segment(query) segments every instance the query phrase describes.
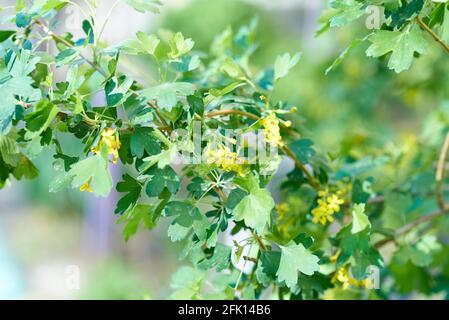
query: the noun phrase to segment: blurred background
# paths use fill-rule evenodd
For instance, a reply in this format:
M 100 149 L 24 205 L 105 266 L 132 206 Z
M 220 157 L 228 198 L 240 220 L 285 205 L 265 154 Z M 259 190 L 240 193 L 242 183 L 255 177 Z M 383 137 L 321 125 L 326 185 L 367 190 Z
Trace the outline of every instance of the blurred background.
M 154 31 L 162 27 L 180 32 L 194 40 L 196 50 L 208 51 L 215 36 L 230 25 L 235 29 L 250 22 L 256 16 L 259 21 L 258 34 L 259 46 L 253 62 L 261 66 L 272 64 L 279 53 L 299 51 L 303 53 L 301 62 L 276 90 L 274 99 L 285 99 L 298 105 L 299 111 L 295 121 L 314 137 L 318 149 L 329 154 L 354 155 L 360 153 L 376 155 L 376 150 L 401 146 L 412 143 L 421 135 L 424 118 L 434 110 L 447 110 L 446 104 L 449 82 L 442 80 L 449 67 L 441 55 L 438 46 L 431 46 L 431 52 L 423 58 L 416 60 L 411 70 L 398 75 L 386 69 L 382 61 L 365 58 L 366 45 L 358 48 L 334 71 L 325 76 L 325 70 L 353 38 L 366 35 L 367 31 L 360 23 L 316 37 L 315 32 L 319 27 L 318 19 L 325 3 L 317 0 L 165 0 L 161 15 L 143 15 L 120 4 L 115 10 L 105 32 L 105 39 L 111 44 L 133 36 L 137 30 Z M 142 230 L 126 244 L 121 236 L 122 226 L 115 224 L 114 207 L 118 196 L 112 193 L 109 199 L 97 199 L 73 190 L 56 194 L 48 193 L 48 185 L 54 175 L 51 152 L 47 150 L 34 160 L 41 173 L 39 179 L 12 184 L 0 192 L 0 298 L 49 299 L 125 299 L 166 298 L 170 292 L 170 276 L 182 263 L 177 259 L 180 247 L 168 241 L 166 234 L 167 225 L 161 224 L 152 232 Z M 61 18 L 66 20 L 63 30 L 79 34 L 79 22 L 83 18 L 73 9 L 67 9 Z M 99 21 L 106 17 L 113 0 L 100 0 Z M 79 288 L 66 283 L 78 275 L 80 280 Z M 2 0 L 5 6 L 16 1 Z M 120 174 L 114 171 L 116 183 Z

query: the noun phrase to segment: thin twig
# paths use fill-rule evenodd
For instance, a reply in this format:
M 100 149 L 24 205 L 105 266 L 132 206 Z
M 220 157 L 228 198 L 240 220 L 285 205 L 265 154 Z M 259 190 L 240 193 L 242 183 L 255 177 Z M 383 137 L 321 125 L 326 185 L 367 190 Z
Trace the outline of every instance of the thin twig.
M 442 39 L 419 17 L 417 17 L 416 20 L 421 27 L 433 37 L 435 41 L 437 41 L 449 54 L 449 47 L 447 43 Z
M 423 216 L 405 225 L 396 231 L 394 237 L 387 238 L 382 240 L 378 242 L 374 245 L 376 248 L 380 248 L 389 243 L 396 240 L 396 238 L 406 234 L 415 228 L 427 222 L 429 222 L 433 220 L 446 214 L 449 210 L 449 206 L 446 207 L 435 211 L 434 211 Z
M 205 115 L 208 118 L 214 118 L 214 117 L 230 115 L 232 114 L 239 115 L 249 118 L 256 121 L 260 120 L 260 117 L 254 114 L 247 112 L 239 110 L 235 110 L 234 109 L 230 110 L 222 110 L 211 112 Z
M 263 242 L 263 240 L 254 232 L 253 231 L 253 236 L 256 240 L 258 242 L 259 246 L 262 251 L 267 251 L 267 248 Z

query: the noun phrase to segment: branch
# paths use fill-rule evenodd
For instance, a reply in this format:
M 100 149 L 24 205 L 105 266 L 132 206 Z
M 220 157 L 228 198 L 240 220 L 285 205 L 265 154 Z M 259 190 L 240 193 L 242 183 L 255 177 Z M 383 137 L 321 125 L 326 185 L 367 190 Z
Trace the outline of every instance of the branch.
M 444 48 L 447 53 L 449 53 L 449 47 L 445 42 L 445 41 L 438 36 L 420 17 L 417 17 L 416 20 L 421 27 L 433 37 L 435 41 L 436 41 Z
M 224 116 L 234 114 L 243 116 L 251 119 L 256 121 L 260 120 L 260 117 L 254 114 L 247 112 L 239 110 L 221 110 L 217 111 L 211 112 L 206 115 L 207 118 L 212 118 L 220 116 Z
M 405 225 L 396 231 L 394 237 L 384 239 L 378 242 L 374 245 L 376 248 L 380 248 L 389 243 L 396 240 L 396 238 L 406 234 L 415 228 L 427 222 L 429 222 L 433 220 L 446 214 L 449 210 L 449 206 L 447 206 L 442 209 L 437 210 L 427 214 Z
M 320 184 L 310 173 L 301 161 L 300 161 L 289 147 L 284 145 L 281 148 L 284 153 L 290 158 L 294 161 L 296 167 L 303 172 L 307 179 L 314 188 L 318 190 L 320 188 Z M 206 118 L 211 118 L 219 116 L 224 116 L 234 114 L 243 116 L 251 119 L 257 121 L 261 119 L 260 117 L 254 114 L 245 111 L 230 109 L 232 110 L 222 110 L 211 112 L 204 116 L 208 117 Z

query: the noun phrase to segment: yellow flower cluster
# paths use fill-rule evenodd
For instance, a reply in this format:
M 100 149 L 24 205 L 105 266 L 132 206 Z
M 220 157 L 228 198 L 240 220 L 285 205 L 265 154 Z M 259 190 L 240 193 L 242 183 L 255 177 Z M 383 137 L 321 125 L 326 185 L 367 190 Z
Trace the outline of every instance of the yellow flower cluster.
M 104 143 L 108 148 L 108 153 L 112 155 L 113 157 L 113 163 L 116 164 L 119 157 L 118 151 L 119 151 L 121 144 L 118 133 L 117 134 L 116 129 L 109 128 L 105 128 L 101 133 L 102 137 L 100 141 L 96 147 L 91 150 L 96 154 L 96 153 L 100 152 L 101 149 Z
M 282 137 L 280 133 L 279 120 L 274 112 L 270 112 L 269 115 L 264 118 L 260 120 L 260 124 L 265 128 L 264 134 L 265 134 L 266 141 L 273 146 L 283 146 Z
M 324 225 L 328 222 L 334 222 L 333 214 L 334 214 L 340 211 L 340 205 L 344 204 L 344 200 L 340 198 L 337 194 L 329 194 L 328 191 L 320 191 L 318 194 L 319 198 L 317 202 L 318 206 L 312 210 L 313 219 L 311 220 L 315 223 L 319 223 Z
M 232 171 L 238 173 L 236 174 L 243 175 L 245 172 L 244 161 L 238 157 L 237 153 L 231 151 L 229 147 L 221 145 L 222 146 L 218 146 L 216 150 L 213 150 L 209 145 L 206 149 L 204 155 L 205 155 L 205 159 L 208 164 L 214 164 L 223 170 L 228 172 Z
M 362 288 L 372 288 L 373 283 L 371 279 L 369 278 L 358 280 L 354 278 L 352 278 L 347 267 L 342 267 L 336 271 L 332 279 L 332 283 L 340 283 L 343 289 L 346 289 L 350 287 L 350 286 Z

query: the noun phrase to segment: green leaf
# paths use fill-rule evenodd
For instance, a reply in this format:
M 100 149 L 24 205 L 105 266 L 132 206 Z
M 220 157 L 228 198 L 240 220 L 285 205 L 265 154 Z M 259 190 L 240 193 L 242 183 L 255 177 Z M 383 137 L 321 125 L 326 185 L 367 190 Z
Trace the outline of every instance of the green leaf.
M 17 142 L 12 138 L 8 136 L 0 135 L 0 155 L 5 163 L 13 167 L 15 167 L 19 164 L 20 158 L 20 151 Z
M 147 35 L 146 33 L 142 32 L 138 32 L 136 35 L 140 43 L 140 52 L 144 52 L 149 54 L 153 56 L 160 42 L 160 40 L 154 35 Z
M 241 201 L 244 197 L 248 195 L 248 193 L 241 189 L 239 188 L 235 188 L 237 189 L 234 189 L 229 193 L 226 204 L 226 208 L 233 210 Z
M 19 12 L 16 16 L 16 23 L 17 27 L 21 28 L 25 28 L 26 27 L 31 23 L 32 19 L 31 15 L 30 15 L 27 13 L 23 12 Z
M 131 153 L 135 156 L 139 158 L 143 157 L 145 151 L 149 155 L 155 155 L 160 153 L 161 151 L 159 143 L 157 139 L 153 133 L 154 129 L 147 127 L 135 127 L 131 137 L 130 145 Z
M 169 56 L 171 59 L 176 59 L 187 53 L 191 51 L 195 43 L 191 38 L 185 39 L 182 33 L 178 32 L 169 40 L 169 44 L 171 49 Z
M 277 81 L 282 78 L 287 76 L 290 70 L 291 69 L 298 63 L 301 57 L 301 53 L 297 53 L 292 57 L 291 58 L 290 53 L 285 53 L 284 55 L 278 56 L 275 62 L 274 69 L 274 80 Z
M 26 115 L 25 118 L 26 123 L 26 127 L 29 132 L 26 133 L 25 137 L 27 140 L 31 140 L 39 135 L 47 129 L 55 118 L 58 112 L 58 108 L 52 104 L 49 100 L 43 100 L 38 103 L 36 107 L 36 111 Z
M 20 160 L 18 166 L 13 169 L 13 176 L 18 180 L 22 179 L 24 177 L 28 179 L 32 179 L 38 176 L 39 172 L 39 171 L 30 160 L 30 159 L 25 156 L 25 155 L 21 154 L 20 156 Z
M 225 73 L 231 78 L 240 79 L 245 77 L 245 74 L 242 69 L 235 60 L 230 57 L 226 57 L 222 63 L 220 70 Z
M 171 194 L 176 194 L 180 187 L 180 180 L 178 176 L 174 170 L 169 166 L 167 166 L 162 169 L 155 167 L 151 168 L 147 173 L 149 180 L 146 187 L 146 194 L 150 197 L 158 197 L 166 187 Z
M 179 241 L 183 239 L 193 230 L 198 239 L 204 242 L 207 240 L 207 230 L 210 226 L 210 224 L 206 217 L 201 213 L 199 209 L 186 202 L 176 201 L 168 203 L 164 211 L 164 215 L 170 217 L 175 217 L 175 218 L 169 228 L 168 233 L 172 241 Z
M 121 193 L 128 193 L 118 201 L 115 211 L 116 214 L 121 214 L 128 210 L 131 207 L 135 205 L 140 197 L 142 187 L 140 183 L 128 174 L 124 174 L 122 178 L 124 180 L 117 184 L 116 190 Z
M 352 50 L 358 46 L 364 41 L 368 38 L 361 39 L 357 38 L 358 39 L 354 39 L 348 47 L 344 49 L 341 53 L 326 70 L 325 73 L 326 75 L 337 68 L 349 54 Z
M 234 217 L 236 221 L 244 221 L 247 226 L 252 228 L 259 234 L 263 233 L 265 226 L 269 223 L 270 219 L 270 215 L 275 205 L 274 201 L 269 191 L 261 189 L 257 186 L 249 190 L 249 195 L 245 196 L 236 206 L 233 211 Z
M 302 244 L 298 244 L 291 242 L 286 246 L 280 246 L 282 251 L 281 257 L 278 270 L 276 274 L 279 281 L 285 281 L 286 285 L 290 288 L 294 288 L 297 284 L 298 278 L 298 271 L 306 275 L 313 275 L 317 271 L 319 271 L 319 258 L 306 249 Z
M 260 282 L 265 286 L 269 286 L 271 280 L 275 280 L 277 272 L 278 271 L 281 257 L 281 252 L 277 251 L 265 251 L 261 253 L 260 262 L 258 266 L 259 272 L 257 277 Z
M 107 155 L 107 149 L 103 148 L 102 152 L 94 156 L 92 156 L 73 165 L 68 173 L 72 180 L 71 184 L 72 188 L 79 188 L 90 181 L 90 185 L 95 195 L 106 197 L 108 196 L 112 188 L 112 178 L 109 169 L 109 163 Z
M 331 0 L 329 5 L 334 11 L 332 18 L 330 20 L 330 27 L 340 27 L 345 25 L 360 18 L 365 12 L 364 8 L 364 4 L 355 0 Z
M 398 73 L 399 73 L 410 68 L 414 57 L 415 52 L 423 55 L 427 50 L 428 44 L 422 35 L 422 31 L 417 26 L 405 31 L 395 31 L 379 30 L 367 39 L 373 44 L 367 49 L 366 53 L 368 57 L 379 57 L 391 52 L 391 56 L 388 63 L 388 67 Z
M 382 259 L 379 253 L 370 243 L 369 229 L 366 229 L 355 234 L 351 233 L 351 224 L 348 224 L 337 233 L 336 238 L 331 238 L 331 243 L 335 246 L 341 248 L 341 253 L 338 257 L 336 265 L 338 268 L 346 264 L 351 259 L 357 268 L 352 270 L 353 276 L 360 279 L 366 275 L 366 267 L 373 265 L 380 266 Z
M 77 58 L 79 54 L 78 50 L 77 50 L 73 48 L 69 48 L 60 52 L 56 57 L 56 67 L 61 67 L 71 62 Z
M 87 20 L 84 20 L 82 24 L 82 28 L 87 37 L 88 43 L 90 44 L 94 44 L 94 30 L 93 26 L 91 22 Z
M 200 299 L 200 293 L 203 286 L 206 276 L 205 272 L 191 267 L 183 266 L 177 271 L 173 274 L 171 283 L 171 287 L 176 290 L 169 298 L 176 300 L 184 299 L 189 300 L 196 299 Z
M 144 97 L 148 100 L 156 100 L 159 107 L 164 110 L 171 111 L 172 108 L 175 107 L 178 101 L 178 96 L 185 97 L 191 95 L 195 92 L 195 87 L 193 84 L 185 82 L 169 82 L 150 88 L 146 89 L 141 92 Z
M 123 103 L 123 101 L 127 99 L 130 94 L 129 91 L 133 83 L 132 79 L 125 76 L 122 76 L 118 78 L 113 78 L 108 81 L 105 86 L 105 91 L 107 106 L 112 107 L 117 105 Z
M 214 269 L 218 272 L 228 269 L 230 265 L 231 259 L 231 248 L 223 244 L 218 244 L 213 250 L 212 256 L 199 262 L 197 267 L 200 269 L 207 270 Z
M 144 172 L 150 168 L 151 168 L 156 164 L 159 169 L 163 169 L 167 166 L 169 166 L 172 162 L 177 153 L 177 148 L 175 144 L 171 144 L 168 149 L 162 151 L 158 154 L 147 157 L 143 159 L 144 162 L 139 168 L 140 171 Z
M 0 30 L 0 43 L 1 43 L 8 39 L 17 32 L 14 31 L 12 30 Z
M 150 12 L 155 13 L 159 13 L 159 8 L 162 4 L 162 2 L 158 0 L 123 0 L 124 2 L 132 7 L 137 11 L 143 13 Z
M 389 157 L 385 156 L 380 156 L 376 158 L 370 157 L 372 156 L 367 156 L 357 161 L 344 164 L 336 174 L 336 178 L 340 179 L 347 176 L 352 177 L 356 177 L 360 175 L 364 174 L 384 165 L 389 161 Z
M 24 101 L 29 103 L 34 102 L 40 100 L 41 96 L 41 91 L 32 87 L 33 80 L 29 77 L 25 76 L 17 76 L 3 83 L 0 82 L 0 97 L 2 97 L 2 105 L 0 109 L 0 133 L 6 134 L 9 131 L 11 123 L 15 113 L 16 107 L 16 97 L 18 97 L 20 101 Z
M 147 230 L 151 230 L 156 224 L 156 220 L 153 214 L 153 209 L 151 205 L 143 204 L 138 204 L 133 208 L 120 217 L 117 221 L 117 223 L 125 223 L 123 234 L 125 241 L 128 241 L 137 231 L 142 222 Z
M 415 265 L 421 267 L 428 267 L 432 262 L 432 256 L 428 253 L 422 251 L 414 247 L 406 245 L 406 246 L 401 247 L 396 254 L 396 258 L 403 264 L 404 264 L 408 261 L 412 262 Z
M 441 25 L 441 38 L 446 42 L 444 43 L 449 43 L 449 7 L 445 5 L 444 10 L 444 19 L 442 24 Z
M 204 112 L 204 102 L 200 94 L 196 95 L 189 95 L 187 98 L 188 103 L 190 107 L 190 111 L 191 115 L 196 114 L 200 115 L 198 116 L 203 116 Z
M 296 156 L 300 162 L 301 162 L 305 164 L 309 162 L 309 158 L 315 155 L 316 151 L 312 148 L 313 144 L 313 141 L 309 139 L 301 139 L 293 142 L 289 145 L 290 148 Z
M 391 19 L 389 26 L 393 28 L 399 28 L 403 26 L 406 22 L 417 15 L 423 8 L 425 1 L 423 0 L 413 0 L 406 2 L 402 2 L 401 5 L 393 10 L 385 9 L 385 18 Z
M 158 37 L 154 35 L 149 35 L 143 32 L 138 32 L 136 35 L 137 39 L 128 39 L 121 42 L 109 48 L 105 49 L 105 53 L 110 55 L 114 55 L 120 52 L 131 55 L 141 55 L 145 54 L 154 55 L 160 43 L 160 41 Z
M 371 227 L 371 224 L 366 214 L 365 213 L 365 205 L 364 203 L 362 204 L 356 204 L 353 206 L 352 215 L 353 220 L 352 221 L 352 227 L 351 232 L 354 234 L 364 230 Z

